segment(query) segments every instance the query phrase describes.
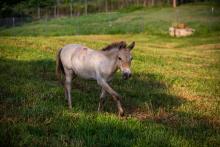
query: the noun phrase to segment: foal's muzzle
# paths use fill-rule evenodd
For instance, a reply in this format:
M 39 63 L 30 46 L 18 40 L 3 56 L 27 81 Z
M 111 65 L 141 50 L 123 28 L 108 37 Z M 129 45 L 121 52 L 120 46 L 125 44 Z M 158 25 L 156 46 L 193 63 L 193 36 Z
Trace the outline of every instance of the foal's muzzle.
M 131 77 L 132 74 L 127 72 L 123 72 L 122 78 L 125 80 L 126 80 Z

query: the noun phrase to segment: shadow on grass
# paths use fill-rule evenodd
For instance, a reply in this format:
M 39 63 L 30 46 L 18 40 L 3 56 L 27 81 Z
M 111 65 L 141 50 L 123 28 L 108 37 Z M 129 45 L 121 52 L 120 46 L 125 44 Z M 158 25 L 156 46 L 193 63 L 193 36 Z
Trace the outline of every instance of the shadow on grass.
M 67 102 L 65 102 L 63 89 L 58 83 L 56 79 L 54 70 L 55 68 L 55 62 L 51 60 L 30 61 L 21 61 L 5 59 L 1 59 L 1 67 L 2 71 L 1 76 L 1 80 L 3 84 L 1 86 L 1 97 L 4 98 L 10 99 L 10 97 L 16 97 L 16 102 L 18 103 L 24 101 L 19 98 L 26 98 L 37 97 L 43 100 L 48 100 L 60 105 L 62 105 Z M 163 82 L 157 79 L 163 79 L 162 75 L 157 75 L 150 73 L 146 74 L 142 73 L 139 74 L 135 73 L 131 79 L 127 81 L 122 80 L 119 73 L 117 73 L 115 79 L 111 84 L 113 88 L 121 94 L 123 98 L 122 102 L 128 114 L 131 113 L 140 107 L 144 109 L 147 107 L 156 111 L 160 108 L 163 108 L 167 110 L 177 107 L 185 101 L 181 98 L 177 97 L 170 94 L 167 85 Z M 72 92 L 73 98 L 73 106 L 78 108 L 78 110 L 86 112 L 92 112 L 97 110 L 99 100 L 100 88 L 95 81 L 89 81 L 78 78 L 73 80 L 73 88 Z M 105 106 L 106 111 L 113 112 L 116 110 L 115 105 L 111 98 L 109 97 Z M 62 102 L 59 104 L 60 101 L 64 101 Z
M 95 81 L 88 81 L 76 78 L 73 83 L 73 110 L 69 112 L 64 96 L 63 90 L 56 80 L 54 71 L 55 67 L 55 61 L 50 60 L 30 61 L 20 61 L 8 59 L 0 59 L 0 66 L 1 70 L 0 75 L 0 104 L 1 114 L 0 131 L 2 132 L 0 136 L 0 143 L 4 145 L 16 145 L 14 144 L 26 145 L 30 144 L 34 145 L 71 145 L 86 146 L 90 145 L 95 146 L 122 146 L 147 145 L 158 146 L 162 143 L 168 146 L 173 145 L 170 138 L 177 136 L 185 138 L 189 141 L 195 134 L 194 138 L 204 142 L 199 139 L 200 136 L 204 138 L 202 131 L 209 130 L 209 136 L 216 132 L 214 127 L 210 124 L 205 123 L 206 129 L 201 129 L 204 124 L 202 120 L 194 119 L 197 124 L 193 128 L 189 125 L 183 125 L 184 121 L 191 117 L 188 116 L 177 118 L 181 115 L 171 111 L 185 102 L 182 98 L 170 94 L 168 85 L 163 80 L 164 76 L 151 73 L 134 73 L 133 77 L 127 81 L 121 80 L 120 74 L 116 74 L 116 77 L 111 84 L 123 97 L 123 103 L 128 116 L 134 117 L 143 121 L 125 120 L 117 120 L 111 114 L 107 115 L 98 115 L 96 112 L 98 105 L 100 89 Z M 105 111 L 112 113 L 116 111 L 114 101 L 108 100 L 105 106 Z M 186 130 L 194 129 L 195 133 L 187 133 Z M 148 129 L 143 129 L 144 125 Z M 173 130 L 175 132 L 172 137 Z
M 26 145 L 37 146 L 83 146 L 130 146 L 134 145 L 139 135 L 140 135 L 138 125 L 136 128 L 132 128 L 128 125 L 126 125 L 126 122 L 115 121 L 106 117 L 102 118 L 97 116 L 76 116 L 72 117 L 65 114 L 64 116 L 54 117 L 50 123 L 45 123 L 45 121 L 41 121 L 41 123 L 33 123 L 25 121 L 20 121 L 15 123 L 9 122 L 1 122 L 0 129 L 1 130 L 0 141 L 1 145 L 12 146 L 17 145 L 24 146 Z

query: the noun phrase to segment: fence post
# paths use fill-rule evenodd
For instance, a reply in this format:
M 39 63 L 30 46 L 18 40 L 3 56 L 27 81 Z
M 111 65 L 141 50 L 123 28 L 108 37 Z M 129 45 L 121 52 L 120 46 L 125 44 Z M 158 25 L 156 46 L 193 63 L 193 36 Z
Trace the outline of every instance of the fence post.
M 105 11 L 108 12 L 108 0 L 105 0 Z
M 72 17 L 72 3 L 70 3 L 70 17 Z
M 13 28 L 15 25 L 15 19 L 16 18 L 12 17 L 12 22 Z
M 85 1 L 85 15 L 87 15 L 87 8 L 88 4 L 87 6 L 87 0 L 83 0 Z
M 37 8 L 38 14 L 38 18 L 39 20 L 41 16 L 40 15 L 40 7 Z
M 59 5 L 57 5 L 56 10 L 57 10 L 56 13 L 56 17 L 59 17 L 60 16 L 59 11 Z
M 56 4 L 54 7 L 54 18 L 56 18 Z
M 214 12 L 214 7 L 212 7 L 212 10 L 211 8 L 212 11 L 212 15 Z

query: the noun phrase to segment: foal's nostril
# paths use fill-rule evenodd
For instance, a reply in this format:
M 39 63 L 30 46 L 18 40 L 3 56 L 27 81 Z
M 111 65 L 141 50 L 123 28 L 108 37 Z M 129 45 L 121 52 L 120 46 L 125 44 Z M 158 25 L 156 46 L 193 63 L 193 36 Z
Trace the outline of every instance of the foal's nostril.
M 125 79 L 125 80 L 131 77 L 131 73 L 124 72 L 123 75 L 123 79 Z
M 127 77 L 126 73 L 123 73 L 122 77 L 125 81 L 127 78 Z

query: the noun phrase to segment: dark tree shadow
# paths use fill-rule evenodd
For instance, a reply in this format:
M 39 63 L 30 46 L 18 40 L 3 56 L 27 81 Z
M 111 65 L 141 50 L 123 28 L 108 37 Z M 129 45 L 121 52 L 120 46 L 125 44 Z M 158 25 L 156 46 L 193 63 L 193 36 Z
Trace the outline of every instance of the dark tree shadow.
M 3 83 L 1 87 L 1 91 L 2 97 L 18 96 L 24 97 L 28 95 L 31 91 L 22 90 L 18 90 L 14 92 L 9 92 L 7 88 L 12 83 L 17 86 L 21 88 L 28 84 L 33 85 L 35 84 L 38 89 L 33 89 L 32 93 L 33 92 L 46 92 L 44 99 L 47 100 L 51 100 L 57 102 L 52 99 L 56 99 L 56 94 L 60 97 L 59 100 L 61 101 L 63 96 L 62 105 L 66 103 L 64 98 L 63 89 L 57 80 L 55 76 L 55 61 L 50 60 L 28 61 L 20 61 L 8 59 L 0 59 L 1 65 L 2 78 L 1 80 Z M 128 115 L 133 113 L 139 109 L 139 108 L 143 110 L 147 107 L 153 111 L 157 111 L 157 110 L 162 108 L 168 110 L 177 107 L 183 103 L 184 99 L 170 94 L 167 85 L 162 81 L 156 79 L 162 75 L 158 75 L 151 73 L 146 74 L 144 73 L 134 73 L 133 77 L 126 81 L 122 80 L 120 73 L 117 73 L 114 80 L 109 84 L 123 97 L 122 102 Z M 96 111 L 98 106 L 100 90 L 101 88 L 98 86 L 96 81 L 92 81 L 84 80 L 80 78 L 77 78 L 73 80 L 72 96 L 73 94 L 73 108 L 75 105 L 79 109 L 83 111 L 88 112 Z M 110 96 L 108 96 L 107 104 L 106 102 L 105 107 L 105 111 L 110 112 L 115 112 L 115 105 Z M 42 88 L 40 84 L 45 85 L 47 89 L 60 88 L 59 93 L 55 93 L 54 95 L 52 90 L 50 94 Z M 49 95 L 55 96 L 54 98 L 50 96 L 46 97 Z

